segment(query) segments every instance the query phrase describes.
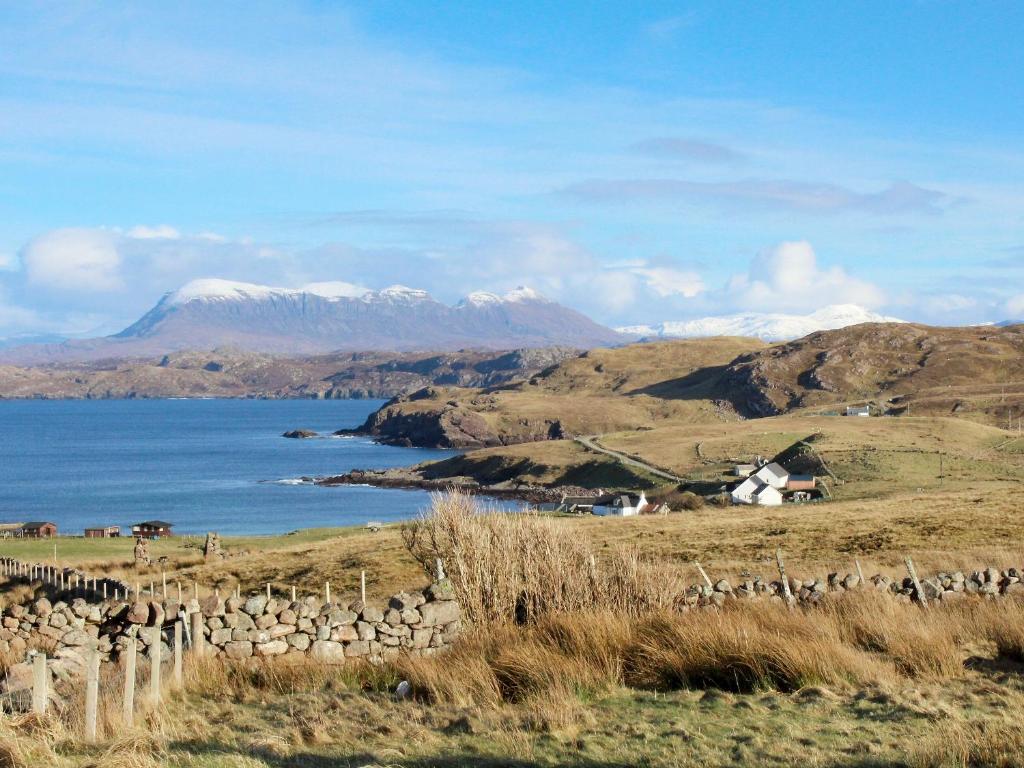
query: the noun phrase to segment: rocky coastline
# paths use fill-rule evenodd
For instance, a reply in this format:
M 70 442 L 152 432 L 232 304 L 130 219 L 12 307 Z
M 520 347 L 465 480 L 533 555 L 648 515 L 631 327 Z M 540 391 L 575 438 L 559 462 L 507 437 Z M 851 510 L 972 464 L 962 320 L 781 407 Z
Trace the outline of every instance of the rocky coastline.
M 462 492 L 506 500 L 521 501 L 532 504 L 553 503 L 561 501 L 563 495 L 592 495 L 593 491 L 573 486 L 561 486 L 553 487 L 511 482 L 486 484 L 469 477 L 426 478 L 414 467 L 377 470 L 353 470 L 343 474 L 315 479 L 315 484 L 324 487 L 351 485 L 364 485 L 382 488 L 439 491 L 456 489 Z

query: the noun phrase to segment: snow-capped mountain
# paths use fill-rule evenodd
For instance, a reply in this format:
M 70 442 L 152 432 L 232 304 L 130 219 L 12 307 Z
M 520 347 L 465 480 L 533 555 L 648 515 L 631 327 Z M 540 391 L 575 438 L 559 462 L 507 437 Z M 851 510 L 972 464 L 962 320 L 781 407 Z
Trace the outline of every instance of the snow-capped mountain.
M 828 306 L 806 315 L 775 313 L 746 313 L 704 318 L 685 321 L 669 321 L 654 325 L 638 325 L 617 328 L 622 333 L 649 338 L 688 338 L 722 336 L 734 336 L 755 337 L 767 341 L 781 341 L 799 338 L 819 330 L 833 330 L 863 323 L 905 322 L 897 318 L 884 316 L 854 304 Z
M 221 347 L 280 354 L 307 354 L 331 351 L 497 349 L 560 346 L 584 348 L 619 343 L 627 338 L 522 286 L 503 295 L 476 291 L 452 307 L 436 300 L 425 291 L 398 285 L 375 291 L 344 282 L 313 283 L 299 288 L 281 288 L 209 278 L 193 281 L 163 296 L 157 305 L 129 327 L 112 337 L 6 350 L 2 358 L 10 362 L 30 362 L 152 356 L 180 350 L 208 350 Z

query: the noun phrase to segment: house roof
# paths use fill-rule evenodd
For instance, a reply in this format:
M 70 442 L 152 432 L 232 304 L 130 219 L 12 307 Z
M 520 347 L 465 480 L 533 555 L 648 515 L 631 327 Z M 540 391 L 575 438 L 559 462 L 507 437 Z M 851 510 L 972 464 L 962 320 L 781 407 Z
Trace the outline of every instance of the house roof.
M 789 475 L 788 471 L 776 462 L 771 462 L 758 469 L 756 473 L 759 477 L 771 476 L 778 480 L 786 479 Z
M 760 487 L 753 492 L 752 497 L 760 497 L 767 493 L 773 494 L 781 496 L 781 492 L 772 486 L 762 483 Z
M 30 522 L 24 523 L 21 527 L 24 529 L 37 529 L 41 528 L 45 526 L 51 526 L 56 527 L 56 524 L 51 522 L 41 521 L 42 522 L 36 521 L 38 522 Z
M 748 489 L 755 493 L 759 488 L 768 486 L 760 477 L 752 475 L 738 484 L 733 488 L 732 493 L 740 493 Z
M 172 527 L 172 523 L 164 521 L 156 520 L 152 520 L 148 521 L 144 521 L 137 524 L 132 527 L 141 527 L 168 528 Z
M 108 530 L 116 528 L 120 528 L 120 525 L 109 525 L 91 526 L 87 527 L 83 530 Z
M 574 506 L 592 506 L 598 497 L 588 496 L 565 496 L 562 500 L 562 505 Z
M 594 506 L 606 506 L 627 507 L 636 506 L 640 501 L 642 494 L 630 493 L 619 493 L 617 494 L 607 494 L 598 498 L 593 502 Z

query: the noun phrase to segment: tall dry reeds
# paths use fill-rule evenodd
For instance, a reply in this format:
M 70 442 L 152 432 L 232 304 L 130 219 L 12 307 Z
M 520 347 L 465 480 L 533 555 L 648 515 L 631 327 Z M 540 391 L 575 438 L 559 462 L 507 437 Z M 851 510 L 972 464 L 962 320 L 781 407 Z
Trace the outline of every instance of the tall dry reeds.
M 577 530 L 530 512 L 502 515 L 466 494 L 455 491 L 433 495 L 431 507 L 418 519 L 402 527 L 406 547 L 428 573 L 433 573 L 437 557 L 442 560 L 469 621 L 509 621 L 530 622 L 549 613 L 610 610 L 633 615 L 669 608 L 685 586 L 679 570 L 668 564 L 653 562 L 634 548 L 617 548 L 596 552 L 588 539 Z

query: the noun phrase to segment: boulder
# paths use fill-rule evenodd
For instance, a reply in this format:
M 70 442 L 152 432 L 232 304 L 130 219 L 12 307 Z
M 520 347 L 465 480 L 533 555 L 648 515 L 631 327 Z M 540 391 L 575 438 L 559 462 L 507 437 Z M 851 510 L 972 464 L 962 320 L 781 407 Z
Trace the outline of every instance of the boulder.
M 255 618 L 264 614 L 268 601 L 266 595 L 256 595 L 247 598 L 242 608 L 245 613 Z
M 311 650 L 312 657 L 317 660 L 328 663 L 343 663 L 345 658 L 345 651 L 344 647 L 341 643 L 328 640 L 318 640 L 312 643 Z
M 319 437 L 319 433 L 315 431 L 307 429 L 295 429 L 293 430 L 287 431 L 281 436 L 291 439 L 310 439 Z
M 254 646 L 255 655 L 262 656 L 273 656 L 283 654 L 287 652 L 289 648 L 288 642 L 281 640 L 271 640 L 270 642 L 262 643 Z
M 460 619 L 461 615 L 460 605 L 454 601 L 437 601 L 423 604 L 419 609 L 421 616 L 420 624 L 424 627 L 431 627 L 446 624 Z
M 218 617 L 225 615 L 225 605 L 223 600 L 214 593 L 203 598 L 200 602 L 200 610 L 205 618 Z
M 231 659 L 239 660 L 251 657 L 253 654 L 253 646 L 251 642 L 245 641 L 232 641 L 227 643 L 224 649 L 226 656 Z
M 340 625 L 331 630 L 330 635 L 330 639 L 337 642 L 346 641 L 355 641 L 359 639 L 359 635 L 357 629 L 354 625 Z
M 370 651 L 369 642 L 356 640 L 352 642 L 347 643 L 345 647 L 344 653 L 346 657 L 356 657 L 368 655 Z
M 362 620 L 368 623 L 376 623 L 384 620 L 384 611 L 378 607 L 367 605 L 359 612 Z

